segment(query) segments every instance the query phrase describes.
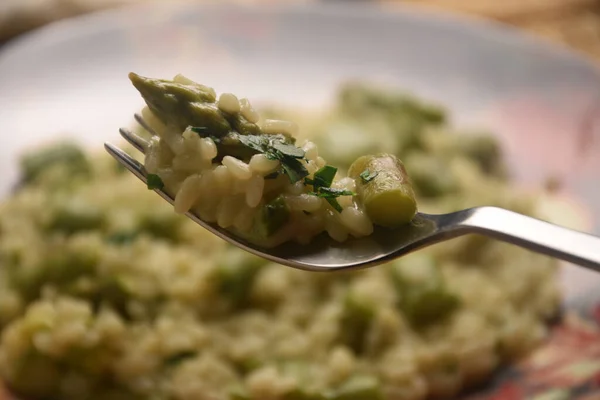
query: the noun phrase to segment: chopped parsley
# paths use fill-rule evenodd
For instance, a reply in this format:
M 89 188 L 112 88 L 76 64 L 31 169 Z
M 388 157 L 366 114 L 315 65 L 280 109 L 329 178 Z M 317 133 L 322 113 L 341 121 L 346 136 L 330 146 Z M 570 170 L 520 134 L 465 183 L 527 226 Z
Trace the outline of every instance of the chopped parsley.
M 342 189 L 330 188 L 321 187 L 318 192 L 314 194 L 318 197 L 327 198 L 335 198 L 340 196 L 344 196 L 355 195 L 355 193 L 349 190 Z
M 308 172 L 302 163 L 298 159 L 292 158 L 283 157 L 281 158 L 276 158 L 280 160 L 282 167 L 284 173 L 288 175 L 291 183 L 293 184 L 301 180 L 308 175 Z
M 295 146 L 295 145 L 282 142 L 278 141 L 273 141 L 272 146 L 275 151 L 279 152 L 284 155 L 298 159 L 304 158 L 305 154 L 304 150 Z
M 156 189 L 162 189 L 164 188 L 164 184 L 162 180 L 158 175 L 154 174 L 148 174 L 147 177 L 147 187 L 149 190 Z
M 364 183 L 367 183 L 374 179 L 378 174 L 378 172 L 372 172 L 368 169 L 365 169 L 360 175 L 360 177 Z
M 279 160 L 281 164 L 281 172 L 288 176 L 292 184 L 298 182 L 308 175 L 308 171 L 299 159 L 304 158 L 305 154 L 303 150 L 288 142 L 289 139 L 282 135 L 239 135 L 238 140 L 245 146 L 265 155 L 268 158 L 272 160 Z
M 268 159 L 281 161 L 281 169 L 276 173 L 286 174 L 289 178 L 292 184 L 298 182 L 308 175 L 308 171 L 299 159 L 304 159 L 305 153 L 302 149 L 289 142 L 291 139 L 281 134 L 273 135 L 244 135 L 236 133 L 230 133 L 223 138 L 219 138 L 209 135 L 205 127 L 192 127 L 191 129 L 202 137 L 206 137 L 210 138 L 217 144 L 231 144 L 239 142 L 243 146 L 257 153 L 264 154 Z M 266 179 L 273 179 L 277 175 L 271 175 Z
M 254 135 L 240 135 L 238 139 L 241 143 L 247 147 L 252 149 L 260 153 L 264 153 L 267 151 L 268 143 L 268 139 L 264 139 L 262 136 Z
M 318 187 L 322 187 L 329 188 L 333 182 L 333 180 L 337 172 L 337 168 L 327 165 L 317 171 L 314 175 L 314 179 L 307 179 L 304 181 L 308 184 L 312 185 L 316 192 Z
M 356 194 L 348 190 L 332 188 L 330 187 L 337 172 L 337 168 L 327 165 L 315 172 L 313 179 L 305 178 L 305 184 L 312 185 L 314 190 L 308 194 L 310 194 L 325 199 L 336 211 L 341 212 L 342 208 L 337 199 L 339 196 L 351 196 Z

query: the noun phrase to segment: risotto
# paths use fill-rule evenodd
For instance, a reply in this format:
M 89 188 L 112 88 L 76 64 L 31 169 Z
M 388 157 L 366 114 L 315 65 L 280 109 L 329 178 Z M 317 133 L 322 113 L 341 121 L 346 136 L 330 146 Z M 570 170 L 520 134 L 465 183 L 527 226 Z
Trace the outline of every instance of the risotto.
M 262 121 L 247 99 L 238 100 L 234 94 L 224 93 L 217 98 L 214 89 L 196 83 L 180 75 L 172 81 L 147 78 L 131 73 L 130 78 L 148 105 L 142 113 L 150 131 L 154 134 L 147 147 L 145 167 L 149 175 L 149 188 L 160 188 L 174 194 L 174 209 L 179 213 L 194 212 L 206 221 L 216 223 L 253 242 L 268 246 L 277 245 L 289 240 L 307 243 L 315 236 L 325 231 L 336 241 L 343 242 L 351 235 L 355 237 L 367 236 L 373 232 L 373 223 L 388 227 L 397 227 L 410 222 L 416 213 L 415 195 L 403 164 L 394 154 L 384 154 L 360 157 L 350 166 L 347 177 L 339 178 L 338 168 L 327 164 L 314 142 L 306 140 L 300 148 L 296 144 L 297 125 L 289 121 L 266 119 Z
M 373 269 L 355 272 L 313 273 L 281 267 L 232 247 L 179 214 L 104 153 L 88 154 L 72 144 L 56 144 L 23 157 L 23 182 L 0 206 L 0 376 L 13 392 L 26 399 L 277 400 L 421 400 L 437 396 L 451 396 L 491 375 L 495 368 L 529 351 L 545 337 L 547 320 L 555 315 L 560 301 L 555 280 L 556 261 L 478 235 L 458 238 Z M 469 206 L 496 205 L 533 215 L 538 214 L 538 198 L 519 191 L 506 179 L 495 139 L 480 133 L 454 134 L 441 110 L 396 92 L 355 84 L 342 87 L 333 108 L 314 112 L 262 109 L 264 118 L 302 120 L 304 128 L 297 138 L 315 143 L 302 148 L 310 161 L 326 158 L 343 170 L 363 154 L 390 153 L 403 160 L 411 176 L 419 208 L 427 212 L 445 211 Z M 236 183 L 227 161 L 211 169 L 228 172 L 232 186 Z M 258 183 L 251 156 L 244 168 Z M 349 195 L 336 198 L 344 210 L 351 205 Z M 246 101 L 238 101 L 250 118 L 257 118 Z M 209 143 L 196 133 L 188 135 L 197 143 Z M 330 186 L 358 192 L 359 188 L 336 186 L 344 177 Z M 169 179 L 159 170 L 161 182 L 168 186 Z M 322 154 L 310 157 L 317 144 Z M 345 235 L 354 232 L 340 223 Z M 214 146 L 199 147 L 214 154 Z

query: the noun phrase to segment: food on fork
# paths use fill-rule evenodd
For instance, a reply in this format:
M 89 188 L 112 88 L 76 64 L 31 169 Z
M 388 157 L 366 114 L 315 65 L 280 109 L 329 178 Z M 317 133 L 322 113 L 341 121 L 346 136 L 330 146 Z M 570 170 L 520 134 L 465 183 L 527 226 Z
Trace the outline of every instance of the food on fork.
M 382 153 L 359 158 L 350 168 L 348 176 L 342 177 L 337 168 L 326 163 L 314 142 L 306 141 L 300 146 L 296 142 L 297 125 L 288 121 L 266 119 L 262 121 L 247 99 L 239 99 L 233 94 L 223 93 L 218 98 L 214 90 L 179 75 L 173 81 L 147 78 L 131 73 L 129 77 L 148 105 L 141 113 L 153 136 L 146 152 L 145 167 L 148 173 L 148 188 L 162 188 L 174 196 L 174 208 L 177 213 L 194 212 L 205 221 L 215 223 L 254 243 L 266 246 L 274 246 L 292 240 L 307 244 L 320 233 L 325 232 L 336 241 L 342 242 L 351 237 L 363 237 L 373 233 L 373 224 L 394 228 L 409 223 L 416 214 L 417 207 L 411 183 L 403 164 L 395 155 Z

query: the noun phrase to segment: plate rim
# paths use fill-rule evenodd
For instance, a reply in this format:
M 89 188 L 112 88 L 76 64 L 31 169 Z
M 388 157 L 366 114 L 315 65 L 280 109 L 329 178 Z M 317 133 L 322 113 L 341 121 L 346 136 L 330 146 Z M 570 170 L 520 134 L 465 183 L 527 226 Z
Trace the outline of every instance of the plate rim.
M 51 22 L 10 39 L 0 46 L 0 63 L 5 57 L 10 57 L 11 53 L 38 43 L 72 37 L 69 33 L 75 30 L 93 33 L 122 28 L 124 24 L 101 24 L 106 21 L 112 21 L 136 14 L 148 9 L 164 9 L 173 13 L 188 9 L 195 10 L 228 9 L 251 11 L 267 14 L 307 12 L 335 17 L 388 18 L 397 19 L 401 16 L 427 24 L 456 28 L 487 41 L 494 37 L 512 46 L 528 46 L 553 56 L 568 59 L 588 69 L 600 79 L 600 67 L 591 56 L 581 51 L 503 22 L 474 15 L 448 11 L 431 5 L 379 2 L 342 3 L 337 1 L 329 3 L 322 0 L 306 3 L 291 2 L 238 4 L 230 1 L 201 3 L 191 0 L 175 0 L 167 2 L 156 0 L 146 2 L 123 5 L 65 18 Z M 139 26 L 152 25 L 155 20 L 130 18 L 130 26 Z

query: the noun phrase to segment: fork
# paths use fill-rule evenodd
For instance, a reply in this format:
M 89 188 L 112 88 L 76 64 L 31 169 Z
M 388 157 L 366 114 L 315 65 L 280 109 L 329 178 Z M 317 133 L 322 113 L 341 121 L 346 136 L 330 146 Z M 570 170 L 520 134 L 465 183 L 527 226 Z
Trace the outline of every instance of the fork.
M 322 235 L 307 245 L 287 243 L 274 248 L 262 248 L 235 236 L 230 232 L 214 223 L 209 223 L 200 219 L 196 214 L 189 212 L 185 215 L 198 224 L 229 243 L 268 260 L 291 267 L 311 271 L 324 271 L 367 268 L 398 258 L 419 249 L 466 234 L 480 234 L 488 236 L 595 270 L 600 273 L 600 238 L 595 236 L 562 227 L 501 208 L 485 206 L 467 209 L 450 213 L 433 215 L 419 212 L 409 225 L 393 230 L 377 227 L 371 236 L 339 243 Z M 143 182 L 147 183 L 147 174 L 143 165 L 121 149 L 109 143 L 105 143 L 105 149 L 120 163 Z M 123 138 L 139 151 L 145 154 L 150 142 L 126 128 L 120 128 L 120 132 Z M 134 119 L 152 135 L 156 134 L 138 113 Z M 172 204 L 175 198 L 161 189 L 154 189 L 159 195 Z

